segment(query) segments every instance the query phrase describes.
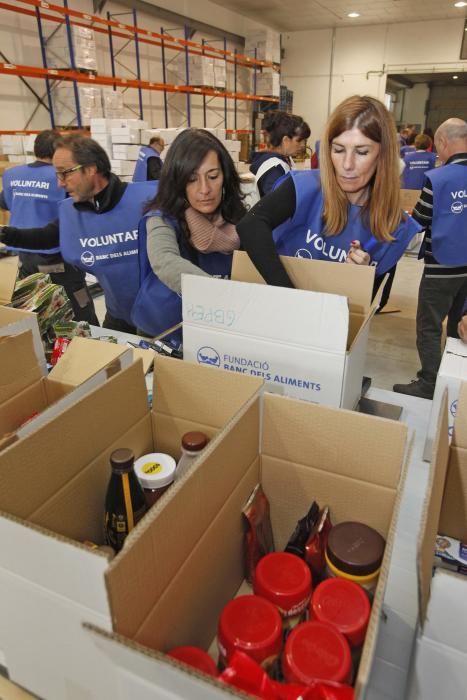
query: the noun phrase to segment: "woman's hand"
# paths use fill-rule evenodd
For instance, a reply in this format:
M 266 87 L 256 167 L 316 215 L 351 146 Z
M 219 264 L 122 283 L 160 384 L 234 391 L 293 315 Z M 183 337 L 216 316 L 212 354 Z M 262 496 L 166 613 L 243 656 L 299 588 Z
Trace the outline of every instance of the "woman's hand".
M 367 252 L 362 249 L 360 245 L 360 241 L 356 240 L 351 242 L 351 246 L 348 254 L 346 259 L 346 263 L 369 266 L 370 262 L 370 256 Z

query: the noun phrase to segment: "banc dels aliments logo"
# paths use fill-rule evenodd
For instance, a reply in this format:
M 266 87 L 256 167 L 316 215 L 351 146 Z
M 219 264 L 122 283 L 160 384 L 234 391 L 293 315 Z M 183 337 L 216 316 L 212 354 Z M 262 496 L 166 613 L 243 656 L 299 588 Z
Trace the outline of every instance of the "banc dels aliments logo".
M 456 201 L 451 204 L 451 212 L 454 214 L 458 214 L 462 213 L 463 209 L 463 203 L 460 201 Z
M 90 251 L 84 251 L 81 255 L 81 260 L 82 264 L 83 264 L 90 267 L 93 266 L 94 262 L 95 262 L 95 258 L 94 254 Z
M 458 399 L 455 399 L 451 404 L 449 409 L 451 414 L 454 418 L 456 417 L 458 404 Z
M 199 364 L 205 364 L 217 367 L 220 367 L 220 357 L 218 353 L 214 348 L 207 346 L 203 346 L 198 350 L 197 355 L 197 360 Z
M 310 251 L 306 248 L 301 248 L 296 251 L 295 256 L 295 257 L 302 258 L 312 259 L 312 255 Z

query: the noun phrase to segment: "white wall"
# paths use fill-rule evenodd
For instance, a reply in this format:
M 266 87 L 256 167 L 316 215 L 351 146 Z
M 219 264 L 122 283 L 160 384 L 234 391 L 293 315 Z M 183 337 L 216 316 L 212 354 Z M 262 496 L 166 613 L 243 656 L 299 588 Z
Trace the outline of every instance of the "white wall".
M 40 106 L 36 111 L 37 101 L 17 76 L 0 75 L 0 130 L 42 129 L 50 127 L 50 120 L 47 110 Z M 10 63 L 42 67 L 36 19 L 2 9 L 0 16 L 0 47 Z M 205 0 L 187 2 L 182 0 L 156 0 L 159 6 L 187 17 L 242 36 L 261 27 L 257 23 Z M 163 82 L 160 47 L 140 43 L 142 79 L 154 82 Z M 153 126 L 165 126 L 162 91 L 143 91 L 144 118 Z M 169 127 L 186 125 L 187 100 L 185 96 L 171 94 L 169 98 Z M 131 41 L 127 48 L 119 54 L 116 72 L 119 77 L 134 78 L 136 69 L 134 45 Z M 167 22 L 152 15 L 138 12 L 137 19 L 139 26 L 159 33 L 162 25 L 176 36 L 183 39 L 183 27 L 167 26 Z M 184 83 L 184 54 L 166 50 L 169 67 L 167 82 Z M 98 73 L 104 75 L 111 75 L 110 57 L 107 35 L 95 33 L 98 52 Z M 224 126 L 224 100 L 220 98 L 208 99 L 208 113 L 207 126 Z M 237 129 L 250 128 L 252 103 L 239 101 L 237 105 Z M 203 126 L 203 102 L 201 97 L 191 96 L 191 125 Z M 125 94 L 126 117 L 136 116 L 139 110 L 138 91 L 130 88 Z M 120 22 L 133 25 L 130 9 L 115 2 L 108 2 L 104 9 L 112 13 L 129 13 L 118 18 Z M 252 70 L 239 67 L 237 89 L 243 93 L 251 89 Z M 92 0 L 69 0 L 71 9 L 92 13 Z M 46 101 L 45 81 L 26 78 L 35 91 Z M 214 41 L 214 46 L 224 48 L 217 36 L 197 33 L 192 40 L 201 43 L 201 38 Z M 228 128 L 234 128 L 234 100 L 227 100 Z M 228 63 L 228 89 L 233 89 L 233 67 Z M 48 36 L 57 25 L 50 22 L 44 22 L 44 33 Z M 113 50 L 118 51 L 125 41 L 115 37 Z M 230 41 L 227 48 L 232 51 L 235 45 Z
M 413 23 L 347 27 L 335 30 L 320 30 L 286 33 L 282 34 L 282 45 L 286 52 L 282 67 L 283 82 L 294 91 L 294 111 L 303 116 L 309 123 L 312 131 L 311 140 L 319 138 L 329 112 L 343 99 L 353 94 L 370 94 L 384 100 L 387 73 L 463 70 L 467 61 L 459 61 L 460 50 L 464 27 L 464 17 L 453 20 L 414 22 Z M 419 109 L 411 106 L 410 110 L 415 112 L 415 118 L 408 120 L 420 122 Z

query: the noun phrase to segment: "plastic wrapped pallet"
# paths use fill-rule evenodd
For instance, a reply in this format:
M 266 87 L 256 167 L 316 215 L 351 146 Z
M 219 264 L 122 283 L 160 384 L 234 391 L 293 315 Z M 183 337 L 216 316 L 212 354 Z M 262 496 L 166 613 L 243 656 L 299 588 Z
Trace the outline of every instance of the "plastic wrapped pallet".
M 75 67 L 81 70 L 97 72 L 97 61 L 95 37 L 95 33 L 91 28 L 75 25 L 70 25 Z M 48 68 L 68 69 L 72 67 L 71 63 L 69 45 L 66 26 L 62 24 L 49 39 L 46 45 L 46 52 Z
M 56 123 L 60 125 L 74 125 L 77 123 L 75 94 L 73 85 L 69 84 L 59 84 L 53 93 L 53 103 Z M 80 86 L 78 88 L 78 93 L 81 118 L 83 123 L 89 123 L 92 117 L 103 117 L 102 104 L 101 88 L 95 87 Z
M 106 118 L 114 118 L 123 117 L 124 112 L 123 93 L 119 90 L 114 90 L 111 88 L 103 88 L 102 91 L 103 111 Z
M 219 58 L 213 59 L 213 64 L 214 86 L 217 88 L 226 89 L 227 85 L 227 78 L 226 63 L 224 59 Z
M 0 136 L 0 141 L 2 149 L 3 154 L 8 155 L 22 155 L 25 153 L 24 149 L 24 145 L 23 136 L 19 135 L 14 135 L 4 134 Z
M 251 57 L 260 60 L 270 61 L 276 63 L 280 63 L 281 57 L 280 34 L 270 29 L 260 29 L 247 35 L 245 45 L 245 54 Z

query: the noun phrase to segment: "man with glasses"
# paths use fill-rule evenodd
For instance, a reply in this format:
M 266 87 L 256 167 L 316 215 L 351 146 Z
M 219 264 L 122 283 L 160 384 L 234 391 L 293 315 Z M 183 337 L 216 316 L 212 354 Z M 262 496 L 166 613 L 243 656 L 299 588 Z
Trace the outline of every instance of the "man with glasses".
M 55 170 L 52 164 L 56 141 L 60 136 L 59 132 L 52 130 L 44 130 L 35 138 L 34 147 L 35 161 L 30 164 L 16 166 L 5 171 L 3 178 L 3 191 L 0 195 L 0 208 L 10 211 L 10 225 L 19 228 L 41 228 L 58 219 L 59 204 L 66 198 L 66 192 L 58 185 Z M 49 248 L 32 250 L 18 246 L 20 264 L 19 277 L 23 278 L 38 272 L 49 274 L 52 282 L 63 286 L 70 300 L 75 319 L 97 323 L 93 302 L 85 281 L 85 272 L 63 260 L 59 245 Z
M 53 162 L 59 186 L 70 196 L 60 204 L 58 221 L 41 229 L 20 229 L 6 226 L 0 235 L 0 240 L 8 245 L 49 248 L 59 245 L 64 260 L 85 272 L 89 271 L 96 277 L 104 292 L 106 307 L 104 327 L 115 330 L 132 333 L 137 332 L 131 321 L 131 310 L 139 285 L 138 242 L 138 226 L 145 202 L 155 195 L 156 182 L 124 183 L 112 172 L 109 157 L 103 148 L 95 141 L 80 134 L 71 134 L 56 141 Z

